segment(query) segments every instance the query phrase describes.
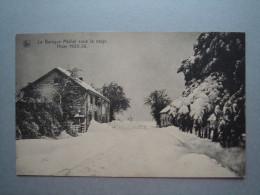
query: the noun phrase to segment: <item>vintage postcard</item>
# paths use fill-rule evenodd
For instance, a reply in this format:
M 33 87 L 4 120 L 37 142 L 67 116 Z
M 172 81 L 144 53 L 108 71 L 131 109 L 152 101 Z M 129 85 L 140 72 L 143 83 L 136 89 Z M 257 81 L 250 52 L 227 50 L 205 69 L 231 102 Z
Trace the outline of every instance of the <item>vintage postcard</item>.
M 18 34 L 16 34 L 16 175 L 75 176 L 122 177 L 223 178 L 245 178 L 246 143 L 245 110 L 245 33 L 221 32 L 89 32 L 81 33 Z

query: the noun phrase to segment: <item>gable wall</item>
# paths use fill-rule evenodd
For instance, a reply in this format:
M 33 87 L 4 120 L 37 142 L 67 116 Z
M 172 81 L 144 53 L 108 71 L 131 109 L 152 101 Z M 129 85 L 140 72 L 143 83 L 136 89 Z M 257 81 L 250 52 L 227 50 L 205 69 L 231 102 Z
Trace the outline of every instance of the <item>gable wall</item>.
M 65 88 L 68 93 L 68 95 L 72 97 L 72 101 L 69 106 L 70 106 L 73 115 L 77 114 L 79 110 L 81 112 L 80 113 L 85 115 L 85 100 L 84 98 L 86 93 L 84 89 L 78 85 L 77 85 L 67 78 L 58 72 L 54 71 L 44 78 L 41 79 L 34 84 L 34 88 L 38 90 L 41 94 L 43 96 L 49 101 L 53 101 L 54 96 L 61 93 Z M 55 83 L 55 80 L 59 80 L 59 82 Z
M 104 118 L 107 123 L 109 121 L 110 113 L 110 106 L 108 101 L 102 99 L 100 106 L 95 105 L 96 101 L 95 101 L 98 96 L 92 92 L 88 92 L 79 85 L 76 84 L 72 81 L 57 71 L 53 71 L 46 77 L 41 79 L 34 84 L 34 88 L 36 88 L 41 94 L 43 96 L 49 100 L 47 101 L 53 101 L 55 94 L 60 93 L 66 86 L 66 91 L 69 93 L 65 96 L 70 96 L 72 101 L 68 106 L 71 108 L 72 115 L 76 115 L 78 113 L 82 114 L 86 116 L 88 123 L 89 121 L 89 115 L 91 115 L 91 118 L 95 118 L 96 113 L 98 116 L 99 122 L 103 121 Z M 54 80 L 56 79 L 60 79 L 61 83 L 55 83 Z M 90 98 L 93 100 L 91 105 Z
M 62 78 L 62 76 L 57 72 L 53 71 L 51 74 L 44 78 L 34 84 L 34 88 L 38 90 L 41 94 L 43 96 L 49 100 L 50 101 L 52 101 L 53 97 L 53 96 L 57 91 L 59 88 L 59 87 L 54 85 L 54 78 Z

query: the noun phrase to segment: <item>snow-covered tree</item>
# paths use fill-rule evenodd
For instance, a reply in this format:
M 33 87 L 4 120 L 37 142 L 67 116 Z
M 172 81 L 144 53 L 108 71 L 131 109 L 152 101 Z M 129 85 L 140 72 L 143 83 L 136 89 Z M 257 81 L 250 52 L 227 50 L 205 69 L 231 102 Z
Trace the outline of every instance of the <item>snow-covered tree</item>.
M 130 107 L 130 99 L 126 97 L 124 92 L 123 87 L 114 82 L 109 83 L 111 84 L 104 84 L 100 91 L 104 96 L 110 100 L 110 121 L 115 120 L 115 114 L 121 113 L 126 110 Z
M 191 129 L 186 127 L 191 121 L 196 134 L 201 137 L 212 139 L 214 141 L 220 141 L 222 146 L 226 147 L 239 145 L 245 131 L 245 33 L 203 33 L 198 37 L 197 42 L 194 46 L 194 55 L 183 61 L 178 71 L 184 73 L 186 88 L 181 97 L 171 103 L 172 111 L 174 125 L 178 126 L 183 130 Z
M 79 72 L 82 71 L 82 70 L 76 67 L 72 68 L 71 69 L 69 65 L 67 69 L 67 70 L 71 75 L 71 77 L 76 78 L 80 77 L 79 76 Z
M 16 102 L 16 135 L 17 139 L 24 138 L 38 138 L 41 136 L 45 136 L 54 137 L 58 135 L 62 129 L 61 127 L 63 116 L 63 112 L 59 104 L 57 104 L 54 102 L 50 102 L 45 98 L 41 96 L 38 90 L 34 89 L 26 89 L 24 97 L 20 99 Z

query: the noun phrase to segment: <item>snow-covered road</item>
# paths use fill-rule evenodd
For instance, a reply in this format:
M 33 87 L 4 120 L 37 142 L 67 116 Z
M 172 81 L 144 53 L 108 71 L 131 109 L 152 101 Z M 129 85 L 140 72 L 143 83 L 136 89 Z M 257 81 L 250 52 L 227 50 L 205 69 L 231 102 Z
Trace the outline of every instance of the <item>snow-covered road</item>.
M 244 158 L 244 152 L 234 150 L 234 151 L 223 149 L 216 143 L 213 143 L 208 140 L 203 140 L 193 135 L 180 132 L 176 127 L 160 128 L 156 128 L 154 123 L 140 122 L 113 122 L 109 124 L 100 124 L 94 121 L 87 132 L 78 137 L 66 137 L 56 140 L 51 139 L 29 140 L 20 140 L 16 141 L 17 155 L 17 175 L 38 175 L 81 176 L 102 176 L 125 177 L 238 177 L 234 170 L 238 173 L 243 169 L 240 162 L 236 164 L 229 162 L 230 160 L 239 161 Z M 225 159 L 227 154 L 231 154 L 230 158 Z M 233 159 L 232 153 L 237 159 Z

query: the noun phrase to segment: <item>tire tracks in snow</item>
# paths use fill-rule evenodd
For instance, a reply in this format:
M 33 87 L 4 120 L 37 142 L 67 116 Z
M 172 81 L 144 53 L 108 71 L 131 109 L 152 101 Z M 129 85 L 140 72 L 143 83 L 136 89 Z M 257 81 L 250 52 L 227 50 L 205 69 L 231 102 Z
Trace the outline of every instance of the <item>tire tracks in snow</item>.
M 81 161 L 71 168 L 66 168 L 53 175 L 66 176 L 110 176 L 123 177 L 127 174 L 131 177 L 154 176 L 160 174 L 160 166 L 168 166 L 168 170 L 174 172 L 175 165 L 179 165 L 184 162 L 187 156 L 186 155 L 192 154 L 199 155 L 203 155 L 213 160 L 210 163 L 215 163 L 215 161 L 224 168 L 230 170 L 230 169 L 210 156 L 205 154 L 197 149 L 196 146 L 189 143 L 181 137 L 173 133 L 168 132 L 167 129 L 162 129 L 150 128 L 148 129 L 136 129 L 124 131 L 124 137 L 118 137 L 118 141 L 107 148 Z M 162 163 L 159 166 L 158 163 L 153 161 L 158 161 L 158 159 L 153 159 L 165 154 L 156 154 L 156 153 L 164 150 L 167 146 L 176 150 L 173 154 L 175 161 L 172 161 L 171 167 L 168 161 L 167 165 Z M 157 151 L 152 151 L 153 144 L 157 145 Z M 166 162 L 167 157 L 163 156 L 162 162 Z M 123 152 L 128 150 L 130 151 L 130 155 Z M 132 171 L 130 167 L 135 167 Z M 168 155 L 172 154 L 168 151 Z
M 102 156 L 106 153 L 116 148 L 123 143 L 129 138 L 127 137 L 123 138 L 120 142 L 118 142 L 107 149 L 103 151 L 101 151 L 93 155 L 92 155 L 85 159 L 81 161 L 76 165 L 70 168 L 63 169 L 58 172 L 53 174 L 53 175 L 64 176 L 70 176 L 73 171 L 73 170 L 77 169 L 77 168 L 82 166 L 84 164 L 85 166 L 85 162 L 90 161 L 94 159 L 97 159 L 97 157 Z M 85 168 L 88 169 L 88 172 L 91 172 L 92 169 L 88 167 Z M 95 176 L 95 174 L 94 174 L 90 176 Z

